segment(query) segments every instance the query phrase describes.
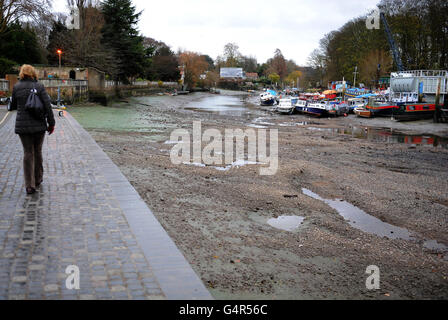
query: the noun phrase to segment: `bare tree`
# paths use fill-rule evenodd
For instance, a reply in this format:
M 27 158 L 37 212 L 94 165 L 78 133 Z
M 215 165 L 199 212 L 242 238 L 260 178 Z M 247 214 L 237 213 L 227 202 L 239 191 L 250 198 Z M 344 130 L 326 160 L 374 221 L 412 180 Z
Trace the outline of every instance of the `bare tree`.
M 224 46 L 224 52 L 225 66 L 228 67 L 236 67 L 238 66 L 240 62 L 241 54 L 239 51 L 239 47 L 237 44 L 233 43 L 229 43 Z
M 106 72 L 111 75 L 115 74 L 116 70 L 116 61 L 112 50 L 106 48 L 102 41 L 102 29 L 104 25 L 104 18 L 97 1 L 87 0 L 80 0 L 76 1 L 68 1 L 67 4 L 70 7 L 79 5 L 80 19 L 80 29 L 72 29 L 62 28 L 60 31 L 52 30 L 51 45 L 47 48 L 49 55 L 55 56 L 56 49 L 63 49 L 63 59 L 66 64 L 81 67 L 94 67 Z M 54 26 L 64 24 L 67 19 L 63 17 L 59 17 L 59 19 L 54 21 Z
M 49 15 L 52 4 L 52 0 L 0 0 L 0 35 L 7 31 L 8 26 L 15 21 L 26 19 L 30 19 L 36 21 L 38 21 L 41 17 Z

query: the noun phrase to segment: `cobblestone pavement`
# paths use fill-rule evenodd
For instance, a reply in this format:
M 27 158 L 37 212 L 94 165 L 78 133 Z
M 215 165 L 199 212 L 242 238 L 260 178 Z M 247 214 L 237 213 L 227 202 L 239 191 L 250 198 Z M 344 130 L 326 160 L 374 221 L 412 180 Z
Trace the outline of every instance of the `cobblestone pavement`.
M 44 182 L 36 194 L 29 196 L 25 194 L 22 167 L 23 153 L 19 138 L 14 132 L 15 112 L 0 126 L 0 299 L 212 299 L 210 294 L 146 205 L 119 170 L 82 127 L 67 113 L 62 117 L 57 117 L 56 132 L 51 136 L 46 135 L 44 147 Z M 80 290 L 71 290 L 66 288 L 66 267 L 76 265 L 80 271 Z
M 0 104 L 0 129 L 1 127 L 6 120 L 7 111 L 6 106 L 1 106 Z

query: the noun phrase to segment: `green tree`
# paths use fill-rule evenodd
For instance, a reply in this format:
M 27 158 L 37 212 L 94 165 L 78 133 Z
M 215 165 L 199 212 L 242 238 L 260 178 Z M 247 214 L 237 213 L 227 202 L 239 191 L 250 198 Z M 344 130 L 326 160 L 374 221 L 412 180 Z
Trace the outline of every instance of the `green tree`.
M 178 58 L 168 45 L 163 42 L 148 37 L 144 39 L 145 57 L 145 64 L 144 69 L 145 77 L 150 80 L 156 81 L 160 80 L 165 81 L 176 81 L 180 78 L 179 63 Z
M 214 70 L 215 66 L 214 60 L 208 55 L 202 55 L 202 56 L 208 64 L 208 69 L 206 69 L 210 71 Z
M 48 63 L 52 65 L 58 65 L 59 58 L 56 52 L 59 48 L 65 53 L 71 46 L 67 46 L 68 42 L 67 40 L 69 36 L 69 31 L 66 26 L 62 21 L 58 19 L 59 20 L 54 20 L 52 24 L 52 28 L 49 35 L 47 49 L 48 54 L 47 57 Z M 61 58 L 65 59 L 65 55 Z
M 0 77 L 3 78 L 4 78 L 6 74 L 9 74 L 14 72 L 13 68 L 16 64 L 17 63 L 13 61 L 2 57 L 0 57 Z
M 303 76 L 302 72 L 298 70 L 296 70 L 292 72 L 285 78 L 286 83 L 290 85 L 295 86 L 297 85 L 297 79 L 301 79 Z
M 257 68 L 256 71 L 260 77 L 261 76 L 266 75 L 266 71 L 267 71 L 269 67 L 267 63 L 262 63 L 264 64 L 257 64 Z
M 268 75 L 268 79 L 270 80 L 272 84 L 275 84 L 279 82 L 280 80 L 280 76 L 276 73 L 272 73 Z
M 26 26 L 24 27 L 17 22 L 8 26 L 5 33 L 2 35 L 0 43 L 0 57 L 8 59 L 17 63 L 18 64 L 38 64 L 42 62 L 42 58 L 36 35 L 33 30 Z
M 143 74 L 145 65 L 145 50 L 143 44 L 143 37 L 139 33 L 136 27 L 142 12 L 137 13 L 135 8 L 130 0 L 105 0 L 101 6 L 104 19 L 104 25 L 102 29 L 102 41 L 106 49 L 112 51 L 116 62 L 117 72 L 113 76 L 116 81 L 121 80 L 127 83 L 130 77 L 135 77 Z

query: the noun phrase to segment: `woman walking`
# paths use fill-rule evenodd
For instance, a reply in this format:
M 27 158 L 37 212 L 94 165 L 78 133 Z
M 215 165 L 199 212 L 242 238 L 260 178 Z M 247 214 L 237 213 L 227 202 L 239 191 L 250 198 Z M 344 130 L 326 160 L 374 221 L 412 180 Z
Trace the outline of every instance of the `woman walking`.
M 37 82 L 37 75 L 35 69 L 30 65 L 22 65 L 19 76 L 19 82 L 14 86 L 11 101 L 11 110 L 17 110 L 15 129 L 15 133 L 18 134 L 22 143 L 24 152 L 23 166 L 26 189 L 27 194 L 33 194 L 43 181 L 43 167 L 42 148 L 45 136 L 45 132 L 48 131 L 50 135 L 54 132 L 55 124 L 55 120 L 51 106 L 50 99 L 43 85 Z M 40 118 L 24 108 L 32 89 L 35 90 L 43 105 L 44 109 L 44 113 Z

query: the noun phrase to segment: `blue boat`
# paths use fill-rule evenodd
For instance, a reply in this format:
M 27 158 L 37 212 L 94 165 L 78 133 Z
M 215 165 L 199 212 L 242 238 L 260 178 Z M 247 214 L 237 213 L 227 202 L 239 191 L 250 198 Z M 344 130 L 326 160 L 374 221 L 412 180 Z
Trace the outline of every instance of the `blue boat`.
M 311 115 L 318 116 L 318 117 L 326 115 L 327 111 L 327 104 L 324 102 L 314 102 L 316 103 L 311 103 L 307 105 L 307 106 L 303 108 L 303 113 L 306 113 Z
M 299 98 L 295 104 L 295 106 L 296 112 L 301 113 L 305 112 L 304 111 L 304 108 L 308 105 L 308 101 L 306 100 L 300 99 Z
M 345 96 L 349 98 L 359 98 L 359 97 L 369 93 L 369 91 L 363 88 L 350 88 L 345 91 Z

